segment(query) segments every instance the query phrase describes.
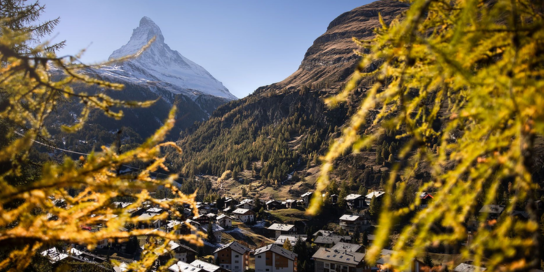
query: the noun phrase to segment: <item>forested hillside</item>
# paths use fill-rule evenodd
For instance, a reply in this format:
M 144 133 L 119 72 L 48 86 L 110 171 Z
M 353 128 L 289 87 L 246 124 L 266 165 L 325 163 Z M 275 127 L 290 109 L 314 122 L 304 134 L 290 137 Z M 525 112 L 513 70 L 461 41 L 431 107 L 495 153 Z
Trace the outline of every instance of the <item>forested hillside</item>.
M 310 174 L 307 170 L 319 164 L 319 157 L 326 153 L 329 143 L 335 138 L 339 136 L 340 128 L 354 112 L 370 85 L 368 82 L 362 82 L 356 93 L 351 96 L 351 102 L 331 110 L 324 104 L 323 99 L 339 92 L 360 57 L 353 51 L 357 48 L 351 37 L 366 38 L 373 36 L 372 30 L 379 25 L 378 13 L 382 14 L 388 23 L 406 9 L 407 5 L 396 1 L 382 0 L 355 9 L 341 15 L 330 24 L 325 34 L 318 38 L 308 50 L 300 67 L 293 75 L 281 82 L 259 88 L 251 95 L 245 98 L 227 103 L 216 110 L 209 120 L 197 124 L 183 133 L 178 143 L 184 152 L 182 155 L 174 154 L 169 157 L 175 169 L 180 172 L 187 178 L 186 182 L 193 182 L 194 175 L 210 175 L 220 177 L 224 171 L 231 170 L 236 181 L 247 184 L 253 181 L 260 181 L 259 185 L 277 188 L 283 184 L 293 184 Z M 393 134 L 383 139 L 383 144 L 356 156 L 351 155 L 339 160 L 336 175 L 343 180 L 349 180 L 352 190 L 356 190 L 362 185 L 368 187 L 379 186 L 382 179 L 381 171 L 387 171 L 388 161 L 392 160 L 398 144 L 394 139 Z M 242 171 L 249 171 L 250 175 L 238 176 Z M 292 194 L 301 193 L 292 190 Z

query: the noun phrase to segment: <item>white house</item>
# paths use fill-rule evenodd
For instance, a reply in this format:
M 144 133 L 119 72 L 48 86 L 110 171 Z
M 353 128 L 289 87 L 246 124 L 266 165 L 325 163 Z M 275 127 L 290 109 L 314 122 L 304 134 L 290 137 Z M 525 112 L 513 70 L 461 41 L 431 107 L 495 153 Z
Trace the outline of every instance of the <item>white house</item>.
M 274 231 L 275 234 L 274 239 L 276 239 L 280 237 L 281 235 L 294 234 L 296 231 L 296 229 L 294 225 L 275 223 L 268 227 L 268 230 Z
M 216 220 L 218 225 L 219 225 L 224 228 L 228 228 L 232 227 L 232 219 L 228 216 L 224 214 L 220 214 L 222 215 L 217 216 Z
M 222 236 L 222 232 L 225 230 L 222 227 L 216 224 L 212 224 L 212 230 L 217 242 L 221 241 Z M 201 228 L 201 230 L 202 232 L 207 233 L 209 225 L 203 225 Z
M 296 271 L 297 261 L 297 254 L 285 249 L 277 244 L 271 244 L 264 247 L 259 248 L 255 250 L 255 272 L 292 272 Z
M 249 209 L 253 209 L 255 206 L 254 200 L 250 199 L 244 199 L 237 205 L 235 206 L 238 208 Z
M 245 223 L 252 222 L 253 222 L 255 218 L 255 214 L 252 210 L 239 208 L 232 212 L 233 216 L 235 217 L 239 220 Z
M 250 249 L 235 241 L 215 250 L 214 255 L 215 260 L 218 265 L 222 268 L 228 270 L 232 272 L 242 272 L 248 269 L 249 263 L 249 257 Z
M 344 214 L 339 218 L 340 222 L 340 227 L 344 230 L 351 232 L 353 232 L 357 229 L 361 228 L 364 222 L 364 221 L 361 216 L 355 215 Z

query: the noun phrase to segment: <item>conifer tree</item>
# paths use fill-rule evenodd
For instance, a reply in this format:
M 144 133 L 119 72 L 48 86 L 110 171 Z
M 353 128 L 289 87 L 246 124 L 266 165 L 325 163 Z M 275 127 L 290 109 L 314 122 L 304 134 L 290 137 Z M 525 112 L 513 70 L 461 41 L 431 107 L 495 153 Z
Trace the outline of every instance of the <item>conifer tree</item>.
M 330 147 L 324 158 L 315 195 L 326 188 L 335 160 L 350 149 L 356 152 L 384 138 L 387 130 L 393 130 L 403 144 L 395 159 L 402 162 L 392 170 L 384 186 L 387 193 L 384 197 L 376 239 L 364 258 L 371 263 L 379 258 L 381 250 L 386 245 L 396 217 L 414 212 L 411 223 L 403 227 L 393 248 L 390 263 L 401 271 L 407 269 L 413 257 L 423 254 L 427 244 L 457 245 L 465 240 L 466 223 L 481 204 L 494 202 L 499 183 L 507 181 L 511 183 L 510 197 L 502 217 L 490 228 L 483 217 L 476 219 L 480 222 L 472 243 L 462 248 L 462 254 L 471 255 L 475 266 L 481 266 L 485 257 L 487 270 L 492 271 L 499 267 L 503 270 L 528 270 L 538 267 L 542 245 L 535 230 L 538 223 L 537 213 L 528 205 L 529 220 L 513 222 L 512 213 L 516 206 L 534 202 L 538 181 L 532 180 L 535 169 L 535 139 L 544 135 L 544 95 L 542 91 L 544 67 L 544 18 L 542 11 L 543 0 L 451 1 L 427 0 L 412 0 L 407 11 L 387 25 L 380 16 L 381 28 L 376 29 L 376 36 L 368 40 L 353 40 L 365 50 L 361 60 L 343 91 L 328 99 L 327 104 L 332 107 L 345 103 L 363 80 L 373 84 L 341 135 Z M 394 206 L 404 194 L 392 190 L 397 176 L 402 177 L 399 190 L 421 170 L 422 165 L 427 165 L 431 178 L 418 191 L 433 190 L 435 199 L 426 209 L 418 211 Z M 309 207 L 309 213 L 314 214 L 320 210 L 319 199 L 315 199 Z M 359 134 L 369 120 L 373 130 L 368 136 Z M 457 231 L 437 233 L 429 230 L 437 226 Z M 431 149 L 431 144 L 437 144 L 437 153 Z M 419 203 L 416 197 L 412 204 Z
M 284 243 L 283 244 L 283 248 L 290 251 L 292 250 L 291 246 L 292 247 L 291 243 L 289 239 L 285 239 Z
M 159 204 L 175 216 L 182 217 L 175 207 L 185 204 L 196 205 L 192 196 L 187 196 L 171 185 L 178 176 L 170 175 L 164 179 L 153 179 L 150 174 L 160 168 L 167 170 L 162 152 L 167 148 L 180 152 L 175 143 L 161 143 L 174 125 L 175 107 L 170 113 L 164 125 L 145 142 L 133 149 L 118 153 L 116 148 L 103 146 L 93 153 L 76 161 L 66 157 L 62 163 L 47 162 L 41 166 L 41 175 L 22 183 L 10 183 L 11 178 L 20 178 L 28 162 L 30 150 L 38 137 L 47 139 L 49 135 L 44 121 L 54 109 L 61 99 L 81 101 L 82 111 L 78 116 L 78 123 L 73 126 L 62 126 L 64 132 L 78 131 L 83 127 L 91 111 L 101 112 L 112 118 L 120 119 L 123 115 L 119 108 L 144 107 L 152 105 L 154 101 L 119 101 L 102 92 L 94 95 L 79 92 L 73 88 L 74 84 L 92 85 L 98 88 L 121 90 L 123 85 L 92 78 L 81 70 L 91 68 L 78 62 L 78 56 L 57 57 L 53 51 L 63 45 L 35 45 L 36 40 L 49 33 L 58 20 L 48 21 L 41 24 L 34 24 L 44 7 L 36 3 L 26 7 L 24 1 L 0 1 L 0 61 L 1 65 L 0 82 L 1 98 L 0 121 L 15 125 L 3 127 L 2 133 L 6 140 L 0 147 L 0 164 L 10 166 L 3 169 L 0 178 L 0 246 L 4 247 L 5 256 L 0 264 L 0 271 L 23 271 L 44 244 L 80 244 L 92 249 L 101 241 L 118 239 L 130 241 L 131 237 L 142 235 L 161 238 L 163 242 L 186 239 L 201 246 L 202 240 L 196 235 L 187 236 L 164 232 L 154 232 L 150 229 L 123 229 L 124 226 L 136 225 L 150 221 L 131 217 L 130 210 L 139 206 L 146 201 L 157 203 L 148 192 L 162 186 L 168 188 L 175 197 Z M 143 254 L 138 262 L 131 263 L 127 269 L 145 269 L 158 258 L 158 254 Z M 134 163 L 145 165 L 137 175 L 116 173 L 115 169 Z M 119 210 L 113 203 L 118 196 L 131 197 L 135 203 Z M 144 252 L 162 252 L 168 243 L 155 243 L 146 246 Z M 94 225 L 105 220 L 109 221 L 98 232 L 85 231 L 81 226 Z M 52 199 L 62 200 L 67 204 L 60 207 L 53 204 Z M 50 71 L 53 67 L 60 76 L 53 76 Z M 166 213 L 151 219 L 166 219 Z M 124 61 L 135 56 L 129 56 L 115 61 Z M 23 130 L 15 132 L 15 126 Z
M 217 240 L 214 234 L 213 229 L 213 225 L 211 222 L 208 224 L 207 233 L 207 239 L 210 243 L 214 244 L 218 241 Z

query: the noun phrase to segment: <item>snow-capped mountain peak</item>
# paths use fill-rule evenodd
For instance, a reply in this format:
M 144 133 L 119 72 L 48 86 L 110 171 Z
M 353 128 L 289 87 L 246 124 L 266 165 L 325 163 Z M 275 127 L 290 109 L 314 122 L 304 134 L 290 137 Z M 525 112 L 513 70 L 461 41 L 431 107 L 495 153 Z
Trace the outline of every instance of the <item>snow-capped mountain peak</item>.
M 231 100 L 236 99 L 221 82 L 217 80 L 202 67 L 181 55 L 180 53 L 172 49 L 165 43 L 163 34 L 158 25 L 153 22 L 149 17 L 143 17 L 140 21 L 139 26 L 134 30 L 130 39 L 127 44 L 116 50 L 110 55 L 110 59 L 115 59 L 135 54 L 143 47 L 155 36 L 156 39 L 149 48 L 137 57 L 116 65 L 102 67 L 102 70 L 106 76 L 116 77 L 125 80 L 143 82 L 151 82 L 154 84 L 160 84 L 174 93 L 183 93 L 195 98 L 202 94 L 206 94 L 224 98 Z

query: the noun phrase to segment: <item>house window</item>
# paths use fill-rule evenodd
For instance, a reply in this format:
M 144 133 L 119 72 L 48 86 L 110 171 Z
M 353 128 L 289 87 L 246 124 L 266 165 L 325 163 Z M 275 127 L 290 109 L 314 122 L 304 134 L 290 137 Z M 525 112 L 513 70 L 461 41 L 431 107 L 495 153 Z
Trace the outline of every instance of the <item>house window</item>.
M 239 255 L 235 255 L 235 257 L 239 257 Z
M 239 263 L 239 261 L 237 260 L 235 260 L 235 263 Z
M 258 258 L 261 258 L 261 255 L 258 255 Z
M 325 268 L 329 268 L 329 263 L 325 263 L 324 266 Z

